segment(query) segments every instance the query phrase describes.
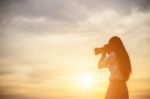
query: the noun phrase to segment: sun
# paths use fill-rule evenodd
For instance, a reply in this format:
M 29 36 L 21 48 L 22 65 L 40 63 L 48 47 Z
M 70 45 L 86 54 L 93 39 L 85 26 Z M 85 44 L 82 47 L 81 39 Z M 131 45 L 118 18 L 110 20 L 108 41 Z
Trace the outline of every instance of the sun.
M 81 86 L 83 87 L 81 88 L 87 88 L 85 89 L 90 88 L 94 85 L 95 80 L 93 75 L 91 74 L 84 74 L 80 75 L 79 81 Z
M 88 90 L 86 91 L 90 90 L 94 90 L 98 87 L 101 86 L 105 87 L 106 84 L 107 86 L 108 77 L 109 75 L 107 74 L 110 74 L 104 71 L 102 71 L 102 73 L 87 72 L 83 73 L 79 73 L 73 77 L 73 83 L 76 87 L 78 89 Z

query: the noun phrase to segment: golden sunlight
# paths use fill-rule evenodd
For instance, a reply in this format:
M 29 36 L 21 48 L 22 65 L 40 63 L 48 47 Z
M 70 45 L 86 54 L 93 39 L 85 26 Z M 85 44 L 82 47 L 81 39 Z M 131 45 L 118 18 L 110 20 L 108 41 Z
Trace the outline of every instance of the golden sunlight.
M 82 87 L 87 88 L 91 87 L 94 83 L 95 81 L 94 76 L 90 74 L 84 74 L 80 76 L 80 82 Z
M 95 76 L 96 75 L 94 75 L 90 73 L 84 73 L 76 75 L 76 79 L 75 80 L 77 81 L 74 81 L 79 83 L 76 83 L 77 86 L 82 89 L 92 89 L 94 86 L 97 80 Z
M 101 87 L 101 89 L 105 89 L 108 82 L 109 74 L 107 71 L 101 71 L 101 73 L 97 72 L 97 73 L 88 72 L 84 73 L 80 73 L 74 76 L 73 78 L 74 80 L 73 81 L 75 86 L 77 86 L 77 88 L 89 90 L 93 90 L 98 87 Z

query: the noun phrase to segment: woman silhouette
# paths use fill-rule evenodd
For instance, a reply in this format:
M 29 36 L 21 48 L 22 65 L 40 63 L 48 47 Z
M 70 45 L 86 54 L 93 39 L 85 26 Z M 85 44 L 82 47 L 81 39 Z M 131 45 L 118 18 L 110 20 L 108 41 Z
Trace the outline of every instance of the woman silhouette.
M 115 36 L 111 38 L 110 38 L 109 42 L 102 48 L 95 48 L 95 54 L 103 53 L 102 54 L 102 56 L 100 62 L 99 60 L 98 67 L 99 69 L 104 68 L 108 68 L 110 72 L 109 85 L 107 92 L 105 96 L 105 99 L 129 99 L 128 90 L 127 86 L 126 85 L 126 80 L 127 82 L 132 71 L 131 66 L 130 60 L 127 52 L 120 38 L 116 36 Z M 106 55 L 107 54 L 109 55 Z

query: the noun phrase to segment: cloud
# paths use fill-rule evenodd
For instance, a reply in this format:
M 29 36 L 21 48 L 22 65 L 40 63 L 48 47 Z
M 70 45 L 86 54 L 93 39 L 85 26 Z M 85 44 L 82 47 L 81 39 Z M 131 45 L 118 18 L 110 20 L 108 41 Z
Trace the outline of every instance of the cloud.
M 133 8 L 134 10 L 135 8 L 139 10 L 140 11 L 149 11 L 149 6 L 150 2 L 149 4 L 150 1 L 148 0 L 141 0 L 143 1 L 139 0 L 111 0 L 107 1 L 101 0 L 91 0 L 93 1 L 89 0 L 81 0 L 83 1 L 78 0 L 78 3 L 79 1 L 81 5 L 82 4 L 91 9 L 100 10 L 104 10 L 113 9 L 119 12 L 120 13 L 126 13 L 126 14 L 131 12 Z
M 26 0 L 24 1 L 16 0 L 13 2 L 12 2 L 8 0 L 1 2 L 2 8 L 3 10 L 1 12 L 2 16 L 9 16 L 9 18 L 20 17 L 20 16 L 27 17 L 34 17 L 32 18 L 41 17 L 47 17 L 54 20 L 65 21 L 76 21 L 82 19 L 84 19 L 86 13 L 85 13 L 84 9 L 75 2 L 70 0 L 63 1 L 59 0 L 44 0 L 46 1 L 38 0 Z
M 101 0 L 78 0 L 64 0 L 66 1 L 58 0 L 43 0 L 45 1 L 39 0 L 16 0 L 12 0 L 14 1 L 8 0 L 2 0 L 0 1 L 1 9 L 0 11 L 1 15 L 1 22 L 3 18 L 8 20 L 9 18 L 20 17 L 44 17 L 42 16 L 47 17 L 54 20 L 64 21 L 68 21 L 74 22 L 82 20 L 84 20 L 90 15 L 88 14 L 94 11 L 95 12 L 101 12 L 105 10 L 112 9 L 117 11 L 120 13 L 129 13 L 133 10 L 132 9 L 136 8 L 140 11 L 149 11 L 149 0 L 111 0 L 107 1 Z M 5 23 L 4 21 L 3 23 Z
M 12 32 L 12 33 L 16 32 L 21 33 L 34 33 L 38 34 L 49 33 L 63 33 L 68 31 L 69 32 L 72 30 L 78 32 L 79 26 L 81 23 L 85 22 L 91 18 L 92 17 L 98 14 L 102 14 L 102 15 L 106 12 L 111 11 L 122 15 L 127 17 L 131 15 L 132 15 L 133 11 L 147 13 L 149 12 L 149 0 L 111 0 L 107 1 L 101 0 L 72 0 L 64 0 L 66 1 L 58 0 L 43 0 L 45 1 L 39 0 L 13 0 L 15 1 L 7 0 L 2 0 L 1 2 L 0 0 L 0 5 L 2 5 L 0 9 L 0 27 L 1 31 L 0 35 L 5 34 Z M 111 16 L 107 12 L 106 17 Z

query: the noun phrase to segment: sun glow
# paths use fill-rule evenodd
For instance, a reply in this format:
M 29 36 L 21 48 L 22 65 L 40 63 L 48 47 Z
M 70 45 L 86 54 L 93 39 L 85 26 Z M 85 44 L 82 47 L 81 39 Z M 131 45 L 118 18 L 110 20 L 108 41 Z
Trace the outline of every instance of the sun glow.
M 96 80 L 94 76 L 95 75 L 89 74 L 83 74 L 81 75 L 80 75 L 79 79 L 79 83 L 81 87 L 87 89 L 88 88 L 92 88 L 93 87 L 95 82 L 96 82 Z
M 105 71 L 100 71 L 103 73 L 89 73 L 91 72 L 85 73 L 81 73 L 75 76 L 74 83 L 77 87 L 78 90 L 78 88 L 82 89 L 86 89 L 87 90 L 88 89 L 93 90 L 98 87 L 101 87 L 101 89 L 106 89 L 107 86 L 106 86 L 108 83 L 109 73 Z

